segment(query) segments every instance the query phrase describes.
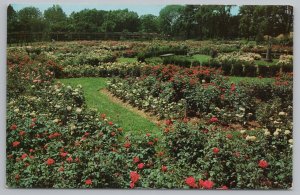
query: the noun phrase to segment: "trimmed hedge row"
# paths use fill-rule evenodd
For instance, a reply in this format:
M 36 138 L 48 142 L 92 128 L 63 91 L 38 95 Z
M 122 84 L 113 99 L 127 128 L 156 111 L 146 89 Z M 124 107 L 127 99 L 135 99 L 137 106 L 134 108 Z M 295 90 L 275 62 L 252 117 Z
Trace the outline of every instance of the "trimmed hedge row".
M 208 62 L 202 62 L 202 63 L 196 60 L 192 60 L 187 58 L 185 58 L 178 56 L 171 56 L 163 59 L 163 64 L 167 65 L 168 64 L 172 64 L 177 65 L 183 67 L 200 66 L 200 65 L 213 68 L 220 68 L 223 70 L 223 74 L 227 76 L 238 76 L 255 77 L 259 76 L 266 77 L 272 77 L 276 76 L 277 73 L 282 72 L 286 73 L 291 72 L 293 72 L 293 65 L 284 65 L 280 66 L 276 65 L 270 66 L 256 66 L 249 64 L 242 64 L 238 63 L 234 64 L 227 64 L 225 63 L 221 64 L 213 59 Z
M 138 61 L 145 62 L 145 60 L 146 58 L 155 57 L 165 54 L 170 53 L 177 55 L 187 55 L 188 51 L 189 51 L 187 46 L 176 46 L 170 47 L 172 46 L 166 46 L 164 47 L 152 47 L 148 49 L 144 52 L 138 53 L 137 57 Z

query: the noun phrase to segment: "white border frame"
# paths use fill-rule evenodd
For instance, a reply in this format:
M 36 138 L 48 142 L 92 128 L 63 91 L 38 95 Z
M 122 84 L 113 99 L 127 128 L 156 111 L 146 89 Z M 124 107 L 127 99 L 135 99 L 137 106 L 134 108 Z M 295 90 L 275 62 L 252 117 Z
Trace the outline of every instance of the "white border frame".
M 260 194 L 282 194 L 280 193 L 296 194 L 300 194 L 300 177 L 298 164 L 300 164 L 300 149 L 298 140 L 300 133 L 300 103 L 296 100 L 300 100 L 300 76 L 297 75 L 300 73 L 300 62 L 299 58 L 300 37 L 298 24 L 300 24 L 300 0 L 234 0 L 142 0 L 113 0 L 115 1 L 107 0 L 25 0 L 1 0 L 0 3 L 0 80 L 0 150 L 0 195 L 22 193 L 22 195 L 35 195 L 40 194 L 49 195 L 53 193 L 68 195 L 70 194 L 75 195 L 83 193 L 94 194 L 107 194 L 109 193 L 113 195 L 118 194 L 165 194 L 169 195 L 182 194 L 238 194 L 242 193 L 245 194 L 255 193 Z M 22 4 L 40 4 L 44 3 L 63 4 L 105 4 L 109 5 L 126 4 L 140 4 L 144 5 L 151 4 L 220 4 L 242 5 L 246 4 L 251 5 L 271 5 L 275 4 L 282 5 L 292 5 L 294 8 L 294 95 L 294 131 L 293 140 L 294 138 L 293 173 L 293 189 L 288 191 L 280 190 L 268 190 L 264 191 L 256 190 L 217 191 L 171 190 L 117 190 L 91 189 L 65 189 L 61 190 L 55 189 L 9 189 L 5 187 L 6 177 L 5 173 L 6 147 L 6 40 L 7 34 L 6 29 L 7 7 L 9 3 Z

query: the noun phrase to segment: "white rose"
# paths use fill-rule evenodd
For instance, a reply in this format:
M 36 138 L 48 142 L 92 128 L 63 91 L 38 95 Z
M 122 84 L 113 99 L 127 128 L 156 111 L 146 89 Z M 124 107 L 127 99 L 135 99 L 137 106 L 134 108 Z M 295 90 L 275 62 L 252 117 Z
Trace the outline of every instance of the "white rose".
M 18 107 L 17 109 L 14 109 L 14 112 L 18 113 L 19 111 Z
M 279 115 L 282 116 L 286 115 L 286 113 L 284 112 L 279 112 Z
M 277 132 L 276 130 L 273 135 L 276 136 L 280 135 L 279 134 L 278 130 Z
M 285 130 L 284 134 L 287 135 L 291 133 L 291 131 L 287 130 Z
M 289 139 L 288 141 L 291 145 L 293 143 L 293 139 Z
M 71 111 L 72 107 L 71 106 L 67 106 L 67 110 L 70 111 Z
M 81 108 L 77 108 L 76 111 L 77 114 L 79 114 L 83 111 L 82 110 Z
M 241 130 L 240 133 L 243 134 L 247 131 L 245 130 Z
M 270 132 L 269 131 L 265 131 L 264 135 L 267 136 L 271 135 L 270 134 Z
M 53 121 L 54 123 L 58 123 L 59 121 L 59 119 L 54 119 Z
M 279 132 L 283 131 L 282 130 L 278 128 L 277 127 L 275 131 Z

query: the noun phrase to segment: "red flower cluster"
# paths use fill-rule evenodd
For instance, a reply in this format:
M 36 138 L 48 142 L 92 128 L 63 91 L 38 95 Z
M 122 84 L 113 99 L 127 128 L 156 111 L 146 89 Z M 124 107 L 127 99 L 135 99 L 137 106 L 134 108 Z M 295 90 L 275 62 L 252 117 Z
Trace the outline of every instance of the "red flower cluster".
M 212 117 L 210 120 L 211 124 L 212 123 L 218 122 L 218 118 L 216 117 Z
M 60 155 L 62 157 L 66 157 L 68 153 L 66 152 L 61 152 Z
M 231 86 L 231 91 L 235 91 L 236 87 L 234 83 L 232 83 Z
M 199 181 L 199 185 L 201 188 L 208 189 L 212 189 L 212 188 L 214 184 L 212 181 L 208 180 L 203 181 L 203 180 L 200 179 Z
M 56 132 L 52 134 L 51 134 L 48 136 L 50 139 L 55 138 L 61 136 L 61 134 L 57 132 Z
M 21 136 L 25 135 L 27 133 L 24 131 L 20 131 L 19 134 Z
M 125 148 L 130 148 L 131 144 L 130 142 L 126 142 L 124 145 Z
M 48 158 L 46 162 L 48 166 L 49 164 L 49 166 L 55 163 L 55 160 L 51 158 Z
M 145 165 L 144 163 L 139 163 L 137 167 L 139 168 L 137 169 L 143 169 Z
M 87 179 L 85 182 L 86 185 L 91 185 L 92 184 L 92 180 L 91 179 Z
M 165 172 L 168 170 L 167 166 L 162 165 L 161 169 L 164 173 Z
M 21 156 L 21 159 L 25 159 L 28 155 L 25 153 Z
M 195 182 L 195 178 L 191 176 L 191 177 L 186 178 L 185 181 L 187 185 L 193 188 L 196 188 L 197 186 L 197 184 Z
M 67 160 L 67 162 L 71 163 L 73 161 L 72 157 L 69 157 L 65 160 Z
M 168 126 L 173 124 L 172 120 L 169 119 L 165 121 L 165 124 L 168 125 Z
M 259 167 L 264 168 L 268 167 L 268 165 L 269 165 L 267 161 L 263 160 L 260 160 L 258 164 Z
M 141 160 L 137 157 L 134 157 L 133 160 L 134 163 L 137 163 Z
M 233 135 L 232 134 L 228 134 L 225 136 L 229 139 L 232 139 L 233 137 Z
M 140 178 L 140 175 L 135 171 L 131 171 L 130 173 L 130 177 L 131 181 L 130 184 L 130 188 L 134 188 L 135 184 L 136 183 L 137 183 Z
M 220 148 L 215 147 L 214 149 L 213 147 L 213 153 L 217 154 L 217 152 L 218 154 L 220 150 L 218 149 Z
M 13 147 L 16 147 L 20 145 L 20 142 L 18 141 L 14 141 L 12 144 Z
M 10 128 L 12 130 L 16 130 L 17 129 L 17 125 L 16 124 L 12 124 Z
M 108 123 L 111 127 L 113 124 L 113 122 L 109 121 Z

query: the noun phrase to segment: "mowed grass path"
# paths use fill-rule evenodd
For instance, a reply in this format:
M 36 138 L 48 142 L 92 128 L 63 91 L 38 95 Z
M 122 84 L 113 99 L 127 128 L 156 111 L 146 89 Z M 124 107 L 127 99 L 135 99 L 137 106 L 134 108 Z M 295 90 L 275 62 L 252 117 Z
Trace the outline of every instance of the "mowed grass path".
M 83 88 L 86 101 L 88 107 L 97 109 L 99 113 L 105 113 L 109 119 L 118 124 L 123 128 L 125 133 L 147 133 L 147 132 L 159 135 L 160 131 L 156 124 L 153 123 L 139 115 L 127 109 L 121 105 L 112 102 L 108 96 L 100 92 L 100 90 L 105 88 L 107 79 L 105 78 L 71 78 L 69 79 L 57 79 L 62 83 L 75 87 L 80 84 Z

